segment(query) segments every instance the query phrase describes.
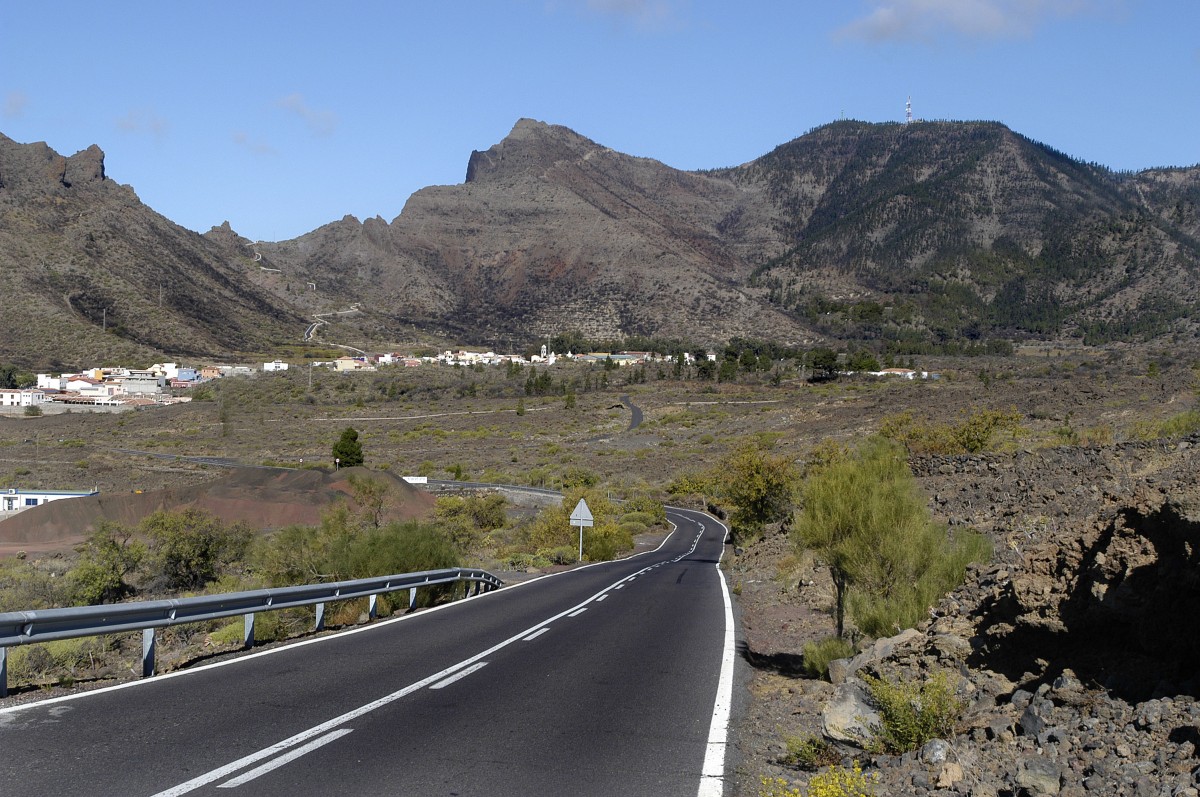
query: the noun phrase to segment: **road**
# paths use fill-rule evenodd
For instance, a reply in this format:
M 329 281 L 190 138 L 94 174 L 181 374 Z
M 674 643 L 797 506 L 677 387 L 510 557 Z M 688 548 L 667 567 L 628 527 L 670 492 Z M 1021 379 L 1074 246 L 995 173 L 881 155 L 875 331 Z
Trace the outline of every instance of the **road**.
M 402 618 L 124 686 L 0 711 L 0 792 L 30 797 L 77 794 L 169 797 L 186 794 L 321 795 L 701 795 L 720 795 L 733 673 L 733 635 L 728 593 L 718 567 L 725 530 L 716 520 L 696 512 L 671 510 L 679 529 L 657 550 L 630 559 L 581 568 Z

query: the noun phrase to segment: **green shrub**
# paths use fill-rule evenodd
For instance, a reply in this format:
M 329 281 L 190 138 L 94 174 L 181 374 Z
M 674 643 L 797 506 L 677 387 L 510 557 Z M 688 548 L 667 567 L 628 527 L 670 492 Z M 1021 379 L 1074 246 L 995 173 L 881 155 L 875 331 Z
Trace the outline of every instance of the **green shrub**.
M 631 538 L 635 537 L 640 534 L 646 533 L 648 529 L 644 523 L 633 521 L 626 521 L 618 524 L 618 528 L 621 532 L 629 534 Z
M 148 561 L 155 586 L 170 590 L 195 590 L 216 579 L 227 569 L 241 562 L 249 548 L 253 535 L 251 529 L 243 523 L 228 524 L 216 517 L 197 509 L 189 508 L 179 512 L 156 512 L 143 520 L 139 528 L 150 540 Z
M 829 663 L 837 659 L 848 658 L 854 654 L 854 649 L 850 642 L 835 635 L 826 637 L 818 641 L 806 643 L 803 648 L 804 669 L 811 677 L 829 680 Z
M 73 602 L 90 605 L 121 600 L 136 591 L 127 580 L 145 558 L 146 548 L 140 541 L 134 540 L 130 529 L 109 521 L 103 521 L 78 549 L 80 555 L 78 563 L 68 574 L 68 582 Z
M 872 736 L 870 745 L 873 750 L 897 755 L 916 750 L 934 738 L 948 738 L 953 735 L 954 727 L 965 708 L 965 701 L 957 696 L 946 672 L 940 670 L 919 686 L 912 682 L 896 682 L 869 676 L 864 678 L 873 704 L 881 716 L 881 725 L 871 729 Z
M 1014 434 L 1020 431 L 1020 415 L 1014 407 L 1006 411 L 990 409 L 978 409 L 964 414 L 957 424 L 917 421 L 910 411 L 886 417 L 881 421 L 879 435 L 901 443 L 912 453 L 935 454 L 953 454 L 976 453 L 989 449 L 997 432 L 1008 431 Z
M 619 527 L 610 525 L 599 525 L 590 529 L 585 529 L 584 540 L 584 556 L 590 562 L 607 561 L 614 559 L 623 551 L 633 550 L 634 545 L 632 535 Z
M 781 760 L 783 764 L 806 770 L 813 771 L 822 767 L 835 765 L 841 760 L 841 756 L 837 748 L 821 736 L 809 735 L 807 736 L 785 736 L 786 753 Z
M 641 520 L 649 526 L 666 523 L 666 512 L 662 502 L 647 494 L 639 494 L 629 497 L 623 504 L 627 514 L 636 513 L 650 515 L 651 520 Z
M 1200 430 L 1200 410 L 1189 410 L 1169 418 L 1160 425 L 1158 437 L 1172 437 L 1186 435 Z
M 522 571 L 530 569 L 540 569 L 548 566 L 552 563 L 543 556 L 537 554 L 525 552 L 516 552 L 509 555 L 506 562 L 509 568 L 515 570 Z
M 834 766 L 811 778 L 806 789 L 789 787 L 787 781 L 781 778 L 762 778 L 759 797 L 873 797 L 876 793 L 877 778 L 873 775 L 864 774 L 859 764 L 855 762 L 852 767 Z
M 630 522 L 642 524 L 645 528 L 656 524 L 656 518 L 650 512 L 632 511 L 621 516 L 620 523 L 628 523 Z
M 570 546 L 560 546 L 552 548 L 540 550 L 536 552 L 535 556 L 545 560 L 553 564 L 572 564 L 578 562 L 578 548 Z

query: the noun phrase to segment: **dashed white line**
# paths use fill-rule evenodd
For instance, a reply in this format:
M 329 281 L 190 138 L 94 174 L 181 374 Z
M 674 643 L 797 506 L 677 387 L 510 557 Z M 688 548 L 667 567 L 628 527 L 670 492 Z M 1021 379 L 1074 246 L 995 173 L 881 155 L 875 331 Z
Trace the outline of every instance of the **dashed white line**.
M 480 661 L 471 666 L 459 671 L 448 677 L 430 686 L 429 689 L 435 690 L 444 688 L 486 666 L 487 662 Z
M 344 728 L 333 731 L 281 756 L 218 786 L 218 788 L 235 788 L 255 779 L 302 756 L 352 732 L 351 728 Z
M 524 636 L 524 641 L 531 641 L 542 635 L 546 633 L 550 630 L 549 627 L 543 627 L 535 632 L 525 637 Z
M 578 616 L 588 610 L 584 607 L 570 613 L 567 616 L 572 618 Z

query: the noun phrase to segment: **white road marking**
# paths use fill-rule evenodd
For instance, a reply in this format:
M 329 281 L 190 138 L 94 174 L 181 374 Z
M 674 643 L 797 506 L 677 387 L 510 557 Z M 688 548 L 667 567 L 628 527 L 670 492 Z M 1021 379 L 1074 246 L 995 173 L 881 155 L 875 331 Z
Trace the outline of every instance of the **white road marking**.
M 542 635 L 550 630 L 548 627 L 543 627 L 537 631 L 525 637 L 523 641 L 531 641 Z M 600 598 L 603 599 L 603 596 Z
M 331 634 L 293 641 L 279 647 L 269 648 L 220 661 L 157 675 L 152 678 L 144 678 L 81 692 L 0 708 L 0 716 L 42 708 L 50 705 L 92 697 L 129 688 L 153 686 L 169 679 L 185 677 L 206 671 L 213 668 L 237 665 L 260 657 L 287 653 L 299 647 L 336 641 L 348 635 L 371 632 L 392 624 L 416 619 L 437 611 L 450 610 L 470 601 L 490 598 L 505 591 L 495 590 L 480 593 L 449 603 L 425 609 L 418 613 L 402 615 Z M 504 590 L 519 589 L 536 583 L 544 579 L 562 576 L 581 570 L 604 566 L 609 562 L 595 562 L 570 570 L 560 571 L 506 586 Z M 665 536 L 656 548 L 635 554 L 630 559 L 655 554 L 670 540 L 677 528 L 673 522 L 667 521 L 672 527 L 671 533 Z
M 599 596 L 596 600 L 597 603 L 603 601 L 609 596 L 606 594 Z
M 705 756 L 697 797 L 721 797 L 724 789 L 724 777 L 729 725 L 732 704 L 733 679 L 735 662 L 736 636 L 730 595 L 724 577 L 719 568 L 724 551 L 722 546 L 722 555 L 718 560 L 716 573 L 720 583 L 725 609 L 725 628 L 723 656 Z
M 570 613 L 566 616 L 574 618 L 588 610 L 584 607 Z
M 153 795 L 153 797 L 179 797 L 201 787 L 230 775 L 250 765 L 335 729 L 344 724 L 468 668 L 517 641 L 521 641 L 546 628 L 557 620 L 574 615 L 586 610 L 587 605 L 614 587 L 610 585 L 582 602 L 527 629 L 487 649 L 397 691 L 338 716 L 268 747 L 178 785 Z M 629 577 L 625 577 L 616 583 L 615 588 L 620 588 Z
M 454 674 L 430 686 L 431 691 L 444 688 L 482 668 L 486 666 L 487 662 L 477 662 L 477 663 Z
M 343 728 L 320 737 L 284 755 L 245 773 L 225 783 L 219 785 L 218 788 L 235 788 L 266 774 L 302 756 L 352 732 L 351 728 Z

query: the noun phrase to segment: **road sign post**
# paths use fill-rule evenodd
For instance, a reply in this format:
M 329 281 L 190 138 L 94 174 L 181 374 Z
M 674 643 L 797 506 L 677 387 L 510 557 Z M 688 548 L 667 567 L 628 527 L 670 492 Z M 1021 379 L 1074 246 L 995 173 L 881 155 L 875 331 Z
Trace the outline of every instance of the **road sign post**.
M 579 526 L 579 561 L 582 562 L 583 544 L 583 531 L 584 527 L 593 527 L 593 516 L 584 499 L 581 498 L 571 514 L 570 518 L 571 524 Z

